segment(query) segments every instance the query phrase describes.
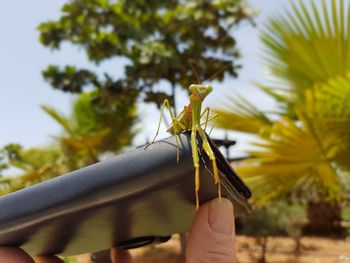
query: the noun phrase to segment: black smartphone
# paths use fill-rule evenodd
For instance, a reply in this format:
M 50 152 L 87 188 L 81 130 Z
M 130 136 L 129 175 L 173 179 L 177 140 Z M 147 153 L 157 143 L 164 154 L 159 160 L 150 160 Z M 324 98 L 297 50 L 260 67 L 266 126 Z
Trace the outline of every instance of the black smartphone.
M 21 247 L 33 255 L 74 255 L 106 249 L 116 246 L 124 248 L 132 248 L 155 242 L 165 242 L 172 234 L 185 232 L 189 230 L 196 212 L 194 184 L 194 169 L 189 134 L 180 134 L 180 160 L 176 162 L 176 144 L 173 136 L 150 145 L 147 149 L 141 147 L 112 158 L 10 194 L 0 197 L 0 245 Z M 236 215 L 244 213 L 249 207 L 247 200 L 252 194 L 228 164 L 215 145 L 211 141 L 217 160 L 223 196 L 231 200 L 234 205 Z M 201 184 L 199 194 L 200 203 L 216 198 L 218 194 L 211 170 L 211 163 L 203 153 L 201 160 Z

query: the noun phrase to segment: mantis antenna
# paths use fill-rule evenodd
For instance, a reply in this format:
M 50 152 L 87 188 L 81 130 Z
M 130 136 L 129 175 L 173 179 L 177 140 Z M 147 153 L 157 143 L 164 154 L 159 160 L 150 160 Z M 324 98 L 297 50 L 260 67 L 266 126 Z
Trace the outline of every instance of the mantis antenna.
M 228 62 L 227 65 L 225 65 L 220 68 L 209 77 L 204 80 L 203 81 L 203 82 L 208 81 L 212 81 L 217 75 L 223 72 L 233 64 L 230 62 Z M 194 74 L 196 78 L 198 84 L 201 84 L 202 82 L 200 79 L 196 69 L 194 65 L 197 63 L 192 59 L 191 60 L 190 58 L 189 63 Z
M 189 62 L 190 65 L 192 70 L 195 75 L 196 79 L 198 83 L 196 84 L 201 84 L 201 82 L 198 74 L 194 66 L 195 62 L 194 60 L 190 59 Z
M 203 81 L 210 81 L 214 79 L 217 75 L 223 72 L 233 64 L 230 62 L 226 65 L 225 65 L 218 70 L 208 78 L 205 80 Z

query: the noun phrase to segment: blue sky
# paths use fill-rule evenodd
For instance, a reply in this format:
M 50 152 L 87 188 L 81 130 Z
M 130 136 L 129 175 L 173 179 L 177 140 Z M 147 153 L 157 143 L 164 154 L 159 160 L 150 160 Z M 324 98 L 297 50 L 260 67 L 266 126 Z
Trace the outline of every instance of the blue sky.
M 40 23 L 48 20 L 58 18 L 60 14 L 59 9 L 66 1 L 62 0 L 48 1 L 30 0 L 32 1 L 21 1 L 20 6 L 17 1 L 3 1 L 0 11 L 0 121 L 0 146 L 12 142 L 20 143 L 26 147 L 36 146 L 45 144 L 52 140 L 52 135 L 59 133 L 60 127 L 40 109 L 40 104 L 46 104 L 54 107 L 65 113 L 69 112 L 72 99 L 70 95 L 52 89 L 42 78 L 41 72 L 47 65 L 52 64 L 64 65 L 69 64 L 90 68 L 96 68 L 87 61 L 83 52 L 75 47 L 64 45 L 61 51 L 53 52 L 41 45 L 38 40 L 39 35 L 36 28 Z M 272 0 L 250 0 L 251 5 L 261 9 L 257 21 L 258 26 L 254 28 L 247 24 L 241 26 L 233 32 L 236 38 L 243 57 L 240 62 L 243 66 L 238 79 L 228 79 L 222 84 L 216 86 L 214 91 L 205 104 L 211 106 L 217 104 L 223 91 L 237 91 L 259 106 L 267 109 L 272 102 L 257 91 L 252 83 L 253 80 L 263 80 L 264 76 L 259 61 L 261 46 L 258 37 L 261 22 L 276 12 L 282 11 L 281 7 L 286 5 L 288 1 Z M 158 111 L 152 106 L 142 105 L 138 106 L 141 113 L 139 127 L 142 131 L 135 140 L 135 144 L 142 144 L 146 139 L 153 136 L 156 125 L 155 119 L 158 119 Z M 99 70 L 107 70 L 117 75 L 121 74 L 121 69 L 116 60 L 103 64 Z M 180 93 L 177 102 L 179 109 L 187 102 L 185 93 Z M 244 136 L 237 134 L 230 134 L 230 137 L 244 141 Z M 221 136 L 222 132 L 216 130 L 216 136 Z

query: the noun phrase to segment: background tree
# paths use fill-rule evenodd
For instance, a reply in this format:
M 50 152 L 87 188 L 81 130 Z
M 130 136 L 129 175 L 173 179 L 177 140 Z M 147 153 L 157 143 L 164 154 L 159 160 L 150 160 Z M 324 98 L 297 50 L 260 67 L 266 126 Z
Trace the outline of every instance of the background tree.
M 237 233 L 254 237 L 255 237 L 257 244 L 261 246 L 261 255 L 256 257 L 254 252 L 249 254 L 252 259 L 253 262 L 262 263 L 266 263 L 266 256 L 268 241 L 268 237 L 273 236 L 283 236 L 288 235 L 294 239 L 295 243 L 294 253 L 298 255 L 301 251 L 301 242 L 302 228 L 307 222 L 305 205 L 294 203 L 288 203 L 283 200 L 271 203 L 268 207 L 260 207 L 254 210 L 253 212 L 246 215 L 239 219 L 239 220 L 244 222 L 242 229 Z
M 7 160 L 4 164 L 18 169 L 24 171 L 17 176 L 0 178 L 0 193 L 4 194 L 69 172 L 97 162 L 105 155 L 109 153 L 115 154 L 130 144 L 136 132 L 132 126 L 137 119 L 136 114 L 136 108 L 130 108 L 129 101 L 125 100 L 123 104 L 111 104 L 101 107 L 99 103 L 91 103 L 98 94 L 98 90 L 86 93 L 83 93 L 78 96 L 73 104 L 73 110 L 69 117 L 61 114 L 56 110 L 47 106 L 43 106 L 44 110 L 61 125 L 63 131 L 60 135 L 54 136 L 55 141 L 51 144 L 40 147 L 34 147 L 30 149 L 23 149 L 19 146 L 14 144 L 4 147 L 3 151 L 6 155 Z
M 74 103 L 72 112 L 70 116 L 66 116 L 60 113 L 56 110 L 48 106 L 41 106 L 45 111 L 61 125 L 64 131 L 57 139 L 64 151 L 75 164 L 82 163 L 76 167 L 71 167 L 71 171 L 99 161 L 101 156 L 110 153 L 114 154 L 119 151 L 124 147 L 130 145 L 136 132 L 133 126 L 137 119 L 136 114 L 136 106 L 129 103 L 135 100 L 131 97 L 112 103 L 101 106 L 99 103 L 91 103 L 95 98 L 99 96 L 100 90 L 93 90 L 95 91 L 81 93 Z
M 310 223 L 331 218 L 340 218 L 339 202 L 345 198 L 348 192 L 350 164 L 347 157 L 350 153 L 350 113 L 350 73 L 350 47 L 349 6 L 348 2 L 341 0 L 316 2 L 310 1 L 310 5 L 300 2 L 298 6 L 292 3 L 291 10 L 270 20 L 267 24 L 261 36 L 265 49 L 264 64 L 275 80 L 265 85 L 260 85 L 261 89 L 277 100 L 279 108 L 273 112 L 263 112 L 247 101 L 236 99 L 236 103 L 232 104 L 232 95 L 227 101 L 224 107 L 216 110 L 223 117 L 218 121 L 221 127 L 245 132 L 255 135 L 256 139 L 251 150 L 247 152 L 249 157 L 243 161 L 239 171 L 254 192 L 255 201 L 259 204 L 265 204 L 274 199 L 285 197 L 292 199 L 305 199 L 309 201 L 309 215 L 318 215 L 317 218 L 310 218 Z M 335 224 L 332 233 L 340 225 Z M 325 215 L 333 213 L 336 215 L 329 217 Z M 311 212 L 316 209 L 320 212 Z
M 88 87 L 93 87 L 99 89 L 101 98 L 117 98 L 123 94 L 136 94 L 142 96 L 144 101 L 157 103 L 158 108 L 166 97 L 173 104 L 176 86 L 188 89 L 189 84 L 194 83 L 193 72 L 188 60 L 195 61 L 199 77 L 202 81 L 226 65 L 225 74 L 236 77 L 238 66 L 235 62 L 239 55 L 236 45 L 236 41 L 230 33 L 232 28 L 252 15 L 252 9 L 248 8 L 243 0 L 222 0 L 214 1 L 202 0 L 182 1 L 178 0 L 150 1 L 137 0 L 133 1 L 122 0 L 118 1 L 100 0 L 75 0 L 67 3 L 62 8 L 62 15 L 58 20 L 45 22 L 38 27 L 42 44 L 52 49 L 59 49 L 64 41 L 80 47 L 85 51 L 89 60 L 97 64 L 112 58 L 125 58 L 129 61 L 125 67 L 125 76 L 117 79 L 107 73 L 102 77 L 91 71 L 84 69 L 78 69 L 73 66 L 60 67 L 52 65 L 42 72 L 44 77 L 54 88 L 73 93 L 80 92 Z M 154 88 L 163 79 L 170 84 L 171 92 L 159 91 Z M 217 80 L 222 80 L 224 76 L 223 70 L 215 76 Z
M 2 176 L 4 171 L 9 168 L 9 160 L 16 156 L 17 151 L 21 148 L 21 146 L 17 144 L 7 144 L 9 145 L 5 145 L 1 150 L 0 148 L 0 176 Z

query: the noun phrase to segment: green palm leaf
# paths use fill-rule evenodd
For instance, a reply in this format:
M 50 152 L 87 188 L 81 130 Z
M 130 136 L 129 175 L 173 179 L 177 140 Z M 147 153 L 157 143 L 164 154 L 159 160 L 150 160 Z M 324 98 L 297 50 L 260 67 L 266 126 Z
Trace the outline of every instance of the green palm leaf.
M 225 101 L 222 101 L 220 108 L 215 108 L 215 113 L 219 115 L 217 122 L 218 127 L 239 131 L 250 133 L 258 133 L 266 126 L 271 126 L 272 122 L 265 114 L 260 111 L 252 104 L 248 101 L 241 97 L 237 95 L 233 96 L 228 95 Z
M 338 200 L 346 196 L 350 167 L 349 157 L 350 153 L 350 41 L 350 3 L 344 0 L 310 1 L 308 5 L 303 1 L 291 4 L 291 9 L 282 16 L 276 16 L 267 23 L 261 38 L 265 47 L 264 64 L 273 77 L 269 84 L 259 85 L 260 89 L 280 103 L 280 109 L 273 118 L 266 118 L 270 121 L 263 121 L 265 114 L 242 100 L 240 105 L 236 102 L 225 104 L 225 109 L 217 112 L 222 115 L 219 124 L 222 127 L 256 134 L 259 139 L 248 152 L 250 158 L 241 162 L 238 170 L 252 188 L 257 202 L 261 203 L 289 194 L 302 194 L 302 198 L 327 198 L 333 200 Z M 254 113 L 245 111 L 246 107 L 254 108 Z
M 71 126 L 70 120 L 67 117 L 60 113 L 58 111 L 51 107 L 46 105 L 42 105 L 41 108 L 56 121 L 63 127 L 66 132 L 72 135 L 73 133 L 74 135 L 74 130 Z
M 265 46 L 265 52 L 264 63 L 274 77 L 279 80 L 288 83 L 288 87 L 300 98 L 303 98 L 305 88 L 310 88 L 316 83 L 325 82 L 339 75 L 345 75 L 350 69 L 350 53 L 349 55 L 350 43 L 349 39 L 350 33 L 350 27 L 346 25 L 350 23 L 349 8 L 344 7 L 344 0 L 331 1 L 329 6 L 325 0 L 321 1 L 316 5 L 314 1 L 310 1 L 311 5 L 306 5 L 304 1 L 299 1 L 299 5 L 292 3 L 292 11 L 286 11 L 286 17 L 277 17 L 270 20 L 262 34 L 261 38 Z M 285 88 L 285 86 L 279 86 L 274 89 Z

